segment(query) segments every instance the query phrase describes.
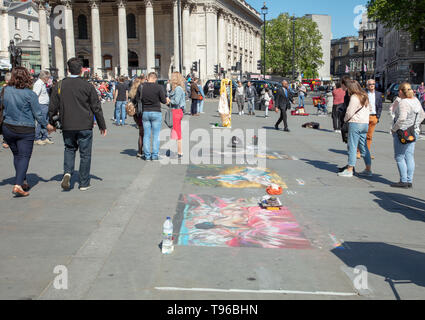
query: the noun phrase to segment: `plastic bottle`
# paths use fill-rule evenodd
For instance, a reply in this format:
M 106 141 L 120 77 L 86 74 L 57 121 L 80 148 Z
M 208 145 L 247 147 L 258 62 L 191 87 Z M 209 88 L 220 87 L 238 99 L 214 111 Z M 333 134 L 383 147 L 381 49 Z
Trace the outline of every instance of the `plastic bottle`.
M 170 254 L 172 253 L 174 249 L 173 240 L 173 225 L 172 221 L 170 217 L 167 217 L 167 218 L 163 225 L 163 234 L 162 249 L 162 253 L 165 254 Z

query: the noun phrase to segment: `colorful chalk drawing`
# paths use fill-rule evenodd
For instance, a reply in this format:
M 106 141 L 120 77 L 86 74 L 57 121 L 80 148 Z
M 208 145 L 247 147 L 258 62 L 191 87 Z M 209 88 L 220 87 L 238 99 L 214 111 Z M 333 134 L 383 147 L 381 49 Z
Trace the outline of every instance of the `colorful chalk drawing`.
M 285 183 L 277 173 L 271 170 L 267 169 L 251 167 L 243 167 L 239 166 L 226 168 L 223 166 L 189 166 L 186 181 L 187 182 L 200 186 L 235 188 L 263 188 L 275 184 L 280 186 L 284 189 L 288 189 Z
M 182 221 L 178 238 L 178 245 L 220 247 L 244 247 L 290 249 L 311 249 L 311 244 L 304 236 L 299 225 L 289 210 L 285 207 L 278 211 L 271 211 L 259 208 L 257 199 L 220 198 L 211 195 L 182 195 L 180 199 L 179 208 L 176 220 Z

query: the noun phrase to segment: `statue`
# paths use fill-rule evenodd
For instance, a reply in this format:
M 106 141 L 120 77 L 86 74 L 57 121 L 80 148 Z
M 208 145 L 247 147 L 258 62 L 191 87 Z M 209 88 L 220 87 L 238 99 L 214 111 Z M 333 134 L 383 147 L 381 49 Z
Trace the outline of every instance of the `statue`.
M 17 47 L 14 42 L 14 40 L 10 40 L 10 44 L 8 48 L 10 55 L 10 62 L 13 68 L 20 66 L 21 66 L 22 62 L 22 49 Z
M 227 128 L 231 128 L 232 101 L 233 100 L 232 93 L 232 81 L 229 79 L 223 79 L 221 83 L 220 96 L 219 106 L 218 110 L 222 121 L 222 127 Z

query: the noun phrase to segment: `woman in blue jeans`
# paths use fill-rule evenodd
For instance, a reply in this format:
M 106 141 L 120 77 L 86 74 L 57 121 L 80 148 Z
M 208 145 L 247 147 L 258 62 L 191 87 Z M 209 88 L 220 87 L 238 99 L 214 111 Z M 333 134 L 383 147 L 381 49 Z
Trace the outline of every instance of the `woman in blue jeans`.
M 392 129 L 394 144 L 394 155 L 400 175 L 400 182 L 392 184 L 391 187 L 396 188 L 403 188 L 405 189 L 413 187 L 413 179 L 415 168 L 414 152 L 415 150 L 415 142 L 404 144 L 400 141 L 397 132 L 399 130 L 406 130 L 410 127 L 415 126 L 416 139 L 418 137 L 420 125 L 425 117 L 425 113 L 419 100 L 415 96 L 410 84 L 408 83 L 402 83 L 399 88 L 399 97 L 402 99 L 398 105 L 393 111 L 395 115 L 394 124 Z
M 143 91 L 141 100 L 143 107 L 143 115 L 142 119 L 144 131 L 143 144 L 143 150 L 144 154 L 142 159 L 146 161 L 148 160 L 157 161 L 159 160 L 159 150 L 160 144 L 159 137 L 162 124 L 162 119 L 161 104 L 167 104 L 171 101 L 166 96 L 165 89 L 160 85 L 156 83 L 158 78 L 155 72 L 153 72 L 148 75 L 147 81 L 143 86 Z M 151 135 L 152 137 L 152 152 L 151 149 Z
M 370 105 L 367 93 L 363 90 L 357 81 L 352 81 L 346 85 L 350 96 L 350 102 L 343 122 L 349 123 L 348 140 L 348 165 L 343 172 L 337 174 L 342 177 L 353 177 L 353 172 L 356 164 L 357 156 L 357 150 L 360 150 L 360 152 L 365 161 L 366 169 L 358 175 L 372 177 L 371 164 L 371 158 L 369 150 L 367 146 L 366 139 L 369 123 Z
M 4 106 L 2 131 L 3 129 L 3 136 L 14 156 L 14 165 L 16 173 L 15 178 L 15 183 L 12 192 L 16 197 L 25 197 L 30 196 L 28 192 L 30 188 L 26 176 L 32 154 L 35 137 L 35 119 L 42 127 L 52 131 L 53 127 L 48 124 L 46 119 L 43 114 L 39 104 L 37 95 L 31 89 L 33 84 L 31 75 L 24 67 L 17 67 L 13 69 L 11 79 L 8 84 L 3 90 L 1 94 L 1 102 Z

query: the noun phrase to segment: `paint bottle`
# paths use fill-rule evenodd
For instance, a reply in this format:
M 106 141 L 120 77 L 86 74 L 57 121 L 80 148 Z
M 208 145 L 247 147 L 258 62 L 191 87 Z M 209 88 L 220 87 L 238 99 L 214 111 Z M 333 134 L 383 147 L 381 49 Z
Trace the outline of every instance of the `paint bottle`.
M 167 218 L 163 225 L 163 234 L 162 249 L 162 253 L 165 254 L 170 254 L 172 253 L 174 249 L 173 240 L 173 224 L 170 217 L 167 217 Z

